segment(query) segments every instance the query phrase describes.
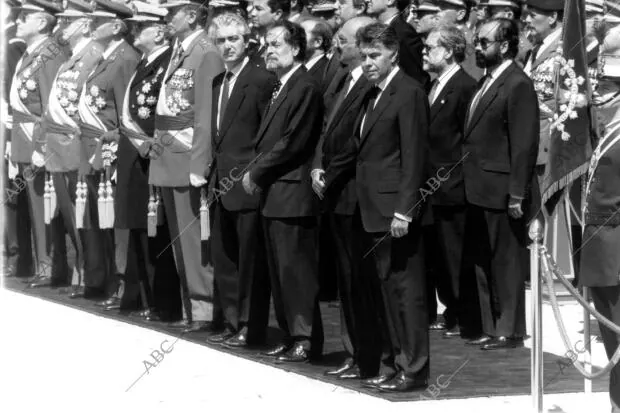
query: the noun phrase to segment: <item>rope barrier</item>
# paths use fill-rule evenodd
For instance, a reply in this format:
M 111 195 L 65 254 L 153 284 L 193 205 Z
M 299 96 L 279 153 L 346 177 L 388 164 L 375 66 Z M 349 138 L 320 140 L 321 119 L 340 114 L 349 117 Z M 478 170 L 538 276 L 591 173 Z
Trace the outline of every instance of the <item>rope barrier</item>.
M 578 302 L 583 307 L 590 313 L 600 322 L 617 334 L 620 334 L 620 326 L 616 325 L 593 308 L 561 273 L 559 268 L 549 253 L 544 245 L 540 245 L 540 259 L 542 263 L 542 272 L 549 289 L 551 304 L 555 319 L 563 341 L 568 353 L 574 354 L 558 305 L 554 287 L 552 273 Z M 570 358 L 575 368 L 585 377 L 591 380 L 602 376 L 608 373 L 620 360 L 620 345 L 615 352 L 611 359 L 603 369 L 595 373 L 590 373 L 586 371 L 583 364 L 575 357 Z

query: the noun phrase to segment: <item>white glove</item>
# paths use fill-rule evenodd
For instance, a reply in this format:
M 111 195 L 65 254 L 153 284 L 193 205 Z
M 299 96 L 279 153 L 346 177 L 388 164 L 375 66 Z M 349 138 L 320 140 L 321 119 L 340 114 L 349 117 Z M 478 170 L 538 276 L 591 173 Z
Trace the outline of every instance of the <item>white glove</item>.
M 202 176 L 192 173 L 190 173 L 190 182 L 192 186 L 196 187 L 200 187 L 206 184 L 207 180 Z
M 44 166 L 45 164 L 45 160 L 42 154 L 36 151 L 33 151 L 32 158 L 32 164 L 37 167 L 40 168 Z
M 116 184 L 117 182 L 117 170 L 115 169 L 113 174 L 110 179 L 112 183 Z
M 11 142 L 9 141 L 7 141 L 5 145 L 5 159 L 10 160 L 11 148 Z
M 8 163 L 8 178 L 11 180 L 15 179 L 17 177 L 18 173 L 18 168 L 16 164 L 9 160 Z

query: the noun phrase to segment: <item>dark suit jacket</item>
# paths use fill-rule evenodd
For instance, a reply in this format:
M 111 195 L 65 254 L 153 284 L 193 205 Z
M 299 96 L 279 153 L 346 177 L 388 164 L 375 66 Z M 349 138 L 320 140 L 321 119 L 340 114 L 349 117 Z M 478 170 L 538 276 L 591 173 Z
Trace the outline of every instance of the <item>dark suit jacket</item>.
M 251 177 L 262 190 L 261 199 L 261 211 L 263 216 L 271 218 L 282 218 L 315 216 L 318 212 L 318 205 L 316 197 L 312 189 L 310 171 L 315 148 L 321 133 L 323 113 L 323 104 L 320 88 L 302 66 L 295 71 L 270 106 L 263 119 L 257 135 L 256 152 L 261 156 L 250 170 Z
M 323 86 L 324 84 L 324 92 L 326 93 L 329 86 L 334 78 L 341 67 L 341 57 L 339 52 L 336 50 L 334 50 L 331 59 L 328 59 L 328 63 L 326 64 L 324 73 L 323 77 L 324 81 Z
M 490 209 L 507 210 L 509 195 L 528 198 L 532 195 L 530 189 L 537 189 L 538 185 L 532 186 L 539 140 L 538 99 L 531 79 L 513 62 L 494 82 L 485 93 L 472 116 L 472 120 L 465 127 L 465 137 L 463 149 L 463 170 L 467 202 Z
M 233 211 L 248 209 L 256 209 L 259 204 L 259 194 L 247 195 L 243 189 L 240 179 L 244 171 L 257 158 L 256 145 L 257 134 L 266 107 L 271 97 L 275 80 L 275 75 L 265 69 L 249 61 L 238 76 L 231 93 L 225 113 L 222 115 L 221 128 L 218 133 L 216 122 L 219 105 L 219 100 L 224 74 L 218 75 L 214 80 L 213 89 L 212 122 L 212 144 L 214 156 L 214 172 L 209 183 L 216 188 L 214 193 L 222 203 L 226 209 Z M 231 189 L 227 190 L 222 180 L 226 178 L 235 182 Z
M 324 84 L 325 80 L 324 76 L 325 74 L 325 70 L 330 60 L 324 55 L 309 69 L 307 69 L 307 73 L 311 76 L 320 87 L 321 89 L 321 93 L 328 87 Z
M 445 179 L 431 197 L 432 204 L 445 206 L 452 205 L 465 205 L 465 197 L 461 159 L 463 155 L 462 150 L 464 131 L 465 118 L 471 98 L 476 88 L 476 81 L 461 68 L 460 68 L 446 84 L 435 99 L 430 108 L 429 151 L 429 175 Z
M 400 46 L 399 53 L 399 65 L 404 72 L 409 76 L 420 83 L 425 91 L 430 91 L 430 77 L 428 73 L 423 70 L 422 58 L 423 44 L 423 39 L 410 24 L 408 24 L 403 16 L 400 14 L 390 23 L 390 27 L 394 28 L 399 39 Z
M 357 81 L 337 110 L 333 112 L 332 106 L 326 116 L 327 121 L 317 147 L 313 164 L 313 169 L 327 169 L 332 159 L 342 151 L 346 150 L 346 146 L 355 130 L 357 120 L 370 85 L 363 74 Z M 332 183 L 325 195 L 325 203 L 328 209 L 338 214 L 345 215 L 353 215 L 357 202 L 355 179 L 355 168 L 350 168 L 339 176 L 337 181 Z M 345 69 L 345 76 L 339 76 L 339 85 L 334 90 L 336 101 L 345 86 L 347 72 Z
M 149 187 L 148 183 L 149 161 L 147 157 L 149 141 L 145 141 L 140 144 L 140 150 L 137 149 L 127 136 L 121 133 L 117 154 L 117 181 L 115 201 L 115 228 L 146 229 L 149 197 Z M 141 60 L 137 68 L 131 84 L 127 90 L 127 110 L 132 121 L 137 124 L 148 137 L 152 138 L 155 127 L 155 110 L 165 71 L 171 57 L 172 47 L 170 47 L 148 64 L 145 59 Z
M 354 136 L 349 142 L 345 151 L 333 158 L 324 175 L 328 189 L 356 162 L 356 189 L 364 229 L 368 232 L 381 232 L 388 231 L 395 212 L 416 220 L 420 218 L 424 203 L 419 190 L 424 184 L 426 177 L 426 165 L 429 116 L 428 98 L 418 83 L 400 70 L 392 80 L 377 103 L 371 115 L 365 120 L 364 131 L 360 136 L 360 125 L 365 109 L 360 114 Z M 366 97 L 364 107 L 369 103 Z

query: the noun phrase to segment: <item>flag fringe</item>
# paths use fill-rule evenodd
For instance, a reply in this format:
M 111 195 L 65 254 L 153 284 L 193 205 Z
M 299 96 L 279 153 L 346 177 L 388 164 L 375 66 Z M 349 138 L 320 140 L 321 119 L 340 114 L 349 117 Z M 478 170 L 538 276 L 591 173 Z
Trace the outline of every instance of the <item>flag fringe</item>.
M 589 161 L 571 171 L 566 175 L 562 177 L 555 182 L 547 189 L 543 195 L 542 200 L 543 205 L 556 193 L 564 188 L 587 172 L 589 165 Z

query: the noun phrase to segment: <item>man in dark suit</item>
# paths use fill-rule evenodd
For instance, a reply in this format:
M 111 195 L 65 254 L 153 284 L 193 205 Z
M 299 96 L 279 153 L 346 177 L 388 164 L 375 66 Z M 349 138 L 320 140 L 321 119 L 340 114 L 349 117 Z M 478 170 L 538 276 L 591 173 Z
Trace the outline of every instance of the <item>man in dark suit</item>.
M 476 292 L 474 271 L 462 272 L 462 265 L 466 211 L 462 169 L 462 151 L 465 117 L 470 100 L 476 87 L 476 81 L 461 68 L 460 63 L 465 59 L 466 39 L 462 31 L 452 25 L 431 30 L 425 42 L 424 69 L 438 76 L 433 83 L 429 97 L 430 108 L 429 163 L 429 175 L 435 177 L 436 188 L 431 197 L 434 222 L 433 231 L 439 247 L 435 259 L 444 263 L 443 267 L 444 271 L 434 274 L 435 278 L 426 280 L 430 285 L 436 287 L 439 298 L 446 307 L 444 314 L 447 331 L 443 333 L 445 337 L 457 336 L 461 334 L 468 335 L 480 333 L 464 322 L 480 311 L 477 301 L 471 299 L 471 294 L 462 295 L 465 291 Z M 435 296 L 434 288 L 429 290 L 431 299 Z
M 212 273 L 208 270 L 206 245 L 201 242 L 209 235 L 206 228 L 201 228 L 200 210 L 201 204 L 206 206 L 206 200 L 202 199 L 201 193 L 210 173 L 212 159 L 211 130 L 212 81 L 223 69 L 223 63 L 216 48 L 212 44 L 203 28 L 207 18 L 207 10 L 201 1 L 180 0 L 160 5 L 168 9 L 166 20 L 173 35 L 177 37 L 170 62 L 165 72 L 156 108 L 155 131 L 155 143 L 158 149 L 150 151 L 149 184 L 160 187 L 171 236 L 177 269 L 180 278 L 183 303 L 183 319 L 170 326 L 190 332 L 211 328 L 209 320 L 212 309 L 213 287 Z
M 119 303 L 106 307 L 111 310 L 117 306 L 124 312 L 138 310 L 137 315 L 149 321 L 178 318 L 180 311 L 180 299 L 178 281 L 167 223 L 164 219 L 163 208 L 157 208 L 157 201 L 161 202 L 159 191 L 148 185 L 149 157 L 155 126 L 154 111 L 158 100 L 164 73 L 170 60 L 172 51 L 165 29 L 164 16 L 168 13 L 165 9 L 142 2 L 134 2 L 135 15 L 126 21 L 130 22 L 135 35 L 134 46 L 144 54 L 129 82 L 123 101 L 117 164 L 117 186 L 115 200 L 115 225 L 117 254 L 125 254 L 125 266 L 123 270 L 124 290 Z M 170 284 L 169 288 L 158 288 L 163 283 Z M 165 294 L 158 293 L 165 289 Z M 120 236 L 125 237 L 123 243 Z
M 30 221 L 27 212 L 27 192 L 22 190 L 17 194 L 11 196 L 5 195 L 4 203 L 5 219 L 5 227 L 2 234 L 4 241 L 4 249 L 1 253 L 5 256 L 2 272 L 5 277 L 23 276 L 32 277 L 31 268 L 32 261 L 30 252 Z M 15 68 L 27 46 L 24 40 L 16 36 L 17 27 L 15 21 L 19 13 L 20 2 L 16 0 L 10 0 L 5 3 L 11 8 L 4 18 L 5 61 L 4 84 L 4 94 L 1 98 L 2 110 L 0 114 L 2 131 L 4 136 L 4 147 L 0 148 L 4 152 L 5 171 L 2 177 L 5 189 L 16 185 L 19 170 L 16 164 L 10 160 L 11 148 L 12 111 L 9 104 L 9 93 Z
M 361 50 L 364 74 L 373 85 L 365 100 L 359 123 L 345 150 L 333 158 L 325 174 L 326 192 L 350 169 L 355 166 L 356 193 L 359 206 L 355 213 L 354 222 L 361 231 L 363 267 L 368 268 L 371 276 L 360 284 L 372 298 L 369 311 L 377 314 L 381 328 L 372 332 L 375 336 L 387 338 L 383 356 L 375 360 L 375 373 L 380 362 L 379 375 L 361 382 L 366 386 L 388 392 L 403 392 L 426 386 L 430 367 L 427 304 L 421 224 L 424 205 L 420 190 L 425 182 L 429 110 L 427 96 L 418 83 L 409 77 L 397 66 L 399 41 L 394 29 L 382 23 L 373 23 L 357 31 L 357 42 Z
M 320 86 L 322 91 L 326 89 L 324 76 L 326 67 L 329 62 L 326 56 L 331 47 L 333 34 L 326 22 L 316 19 L 307 19 L 300 24 L 304 28 L 306 35 L 307 43 L 306 60 L 304 64 L 308 74 L 313 77 L 316 82 Z
M 269 283 L 259 208 L 259 194 L 247 195 L 239 181 L 245 169 L 250 167 L 257 160 L 256 137 L 265 109 L 271 97 L 275 80 L 273 74 L 250 61 L 248 54 L 249 27 L 242 18 L 234 14 L 226 13 L 216 17 L 212 23 L 215 30 L 215 41 L 226 66 L 226 72 L 217 76 L 213 83 L 212 126 L 212 144 L 215 164 L 210 181 L 213 196 L 214 216 L 212 239 L 212 253 L 214 265 L 214 278 L 225 321 L 225 331 L 209 337 L 207 341 L 211 343 L 222 343 L 225 347 L 236 348 L 263 341 L 268 323 L 269 309 Z
M 341 313 L 341 335 L 344 347 L 349 356 L 342 365 L 325 373 L 341 379 L 351 379 L 369 377 L 375 373 L 373 370 L 374 356 L 380 349 L 377 338 L 371 325 L 376 316 L 368 305 L 367 289 L 360 288 L 359 260 L 353 223 L 354 214 L 357 204 L 355 189 L 355 169 L 351 168 L 323 195 L 324 180 L 323 176 L 332 159 L 343 150 L 354 132 L 364 97 L 371 85 L 363 75 L 359 49 L 356 45 L 355 34 L 360 28 L 373 22 L 372 18 L 362 16 L 348 20 L 339 32 L 339 45 L 343 67 L 330 86 L 328 93 L 336 98 L 330 100 L 331 104 L 326 105 L 327 121 L 316 149 L 312 173 L 314 191 L 323 199 L 326 212 L 322 217 L 330 222 L 333 251 L 333 255 L 336 259 Z
M 518 51 L 519 35 L 517 24 L 511 19 L 491 19 L 480 27 L 476 40 L 476 57 L 480 66 L 485 68 L 488 75 L 472 99 L 465 122 L 465 133 L 463 149 L 463 171 L 470 232 L 465 232 L 470 249 L 468 253 L 474 261 L 477 280 L 484 336 L 467 342 L 487 350 L 521 346 L 525 332 L 524 286 L 525 278 L 521 257 L 524 251 L 528 216 L 533 193 L 538 187 L 534 180 L 534 170 L 538 148 L 538 101 L 532 81 L 513 60 Z
M 399 41 L 399 66 L 407 75 L 420 83 L 424 89 L 428 91 L 430 87 L 430 76 L 422 69 L 422 53 L 423 45 L 422 36 L 408 23 L 403 15 L 403 11 L 408 7 L 410 0 L 379 0 L 368 3 L 367 14 L 390 26 L 396 31 Z
M 23 190 L 29 202 L 20 214 L 29 214 L 29 220 L 32 225 L 32 234 L 34 262 L 34 268 L 37 278 L 31 282 L 30 287 L 50 285 L 51 275 L 50 239 L 47 235 L 44 211 L 44 194 L 46 186 L 46 174 L 44 168 L 32 168 L 33 140 L 37 139 L 34 134 L 41 131 L 36 125 L 47 106 L 52 83 L 60 65 L 67 59 L 62 50 L 50 36 L 56 20 L 53 14 L 61 12 L 62 8 L 55 4 L 37 0 L 33 0 L 24 4 L 18 20 L 17 34 L 28 43 L 25 57 L 19 60 L 8 96 L 13 114 L 13 126 L 11 140 L 11 161 L 17 164 L 22 177 L 26 177 L 27 188 Z
M 255 44 L 251 47 L 250 56 L 254 62 L 264 66 L 265 62 L 265 54 L 266 50 L 265 35 L 267 28 L 274 23 L 287 19 L 291 11 L 291 0 L 252 0 L 252 9 L 249 16 L 249 21 L 254 32 L 257 38 Z
M 102 282 L 108 270 L 105 263 L 96 256 L 100 251 L 85 251 L 90 247 L 97 247 L 97 234 L 93 231 L 83 230 L 82 220 L 78 220 L 77 194 L 82 192 L 80 188 L 79 170 L 82 162 L 88 162 L 82 153 L 80 134 L 81 119 L 78 108 L 80 101 L 80 93 L 88 77 L 102 58 L 103 47 L 91 38 L 91 21 L 89 15 L 93 10 L 92 5 L 81 0 L 69 0 L 64 11 L 56 15 L 70 21 L 62 31 L 61 39 L 68 42 L 73 54 L 59 69 L 51 89 L 47 108 L 42 120 L 42 130 L 35 140 L 32 158 L 33 165 L 39 167 L 43 165 L 52 176 L 51 191 L 57 199 L 57 208 L 53 210 L 46 206 L 51 217 L 51 227 L 53 251 L 52 258 L 52 283 L 65 283 L 71 278 L 72 288 L 69 297 L 74 298 L 82 297 L 101 298 L 104 294 Z M 75 265 L 70 277 L 66 245 L 66 232 L 70 237 L 76 254 Z
M 322 353 L 323 333 L 318 302 L 317 231 L 318 202 L 312 189 L 310 170 L 315 147 L 320 136 L 323 114 L 322 96 L 319 88 L 303 66 L 306 49 L 305 33 L 302 26 L 284 20 L 269 28 L 266 36 L 267 48 L 266 63 L 267 69 L 274 72 L 278 77 L 271 101 L 256 136 L 256 151 L 260 156 L 243 176 L 243 186 L 248 194 L 253 194 L 259 188 L 261 192 L 260 208 L 264 223 L 265 239 L 274 305 L 278 322 L 285 335 L 284 340 L 264 354 L 277 357 L 280 362 L 303 362 Z

